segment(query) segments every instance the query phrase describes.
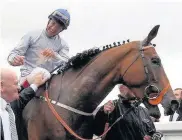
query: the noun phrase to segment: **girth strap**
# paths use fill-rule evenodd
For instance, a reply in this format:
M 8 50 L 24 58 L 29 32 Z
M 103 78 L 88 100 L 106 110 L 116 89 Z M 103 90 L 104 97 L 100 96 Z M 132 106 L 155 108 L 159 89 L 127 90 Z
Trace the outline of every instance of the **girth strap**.
M 81 115 L 88 116 L 93 116 L 93 113 L 87 113 L 82 111 L 69 106 L 56 101 L 49 99 L 50 103 L 54 104 L 68 110 Z M 47 99 L 45 97 L 41 96 L 39 98 L 47 102 Z

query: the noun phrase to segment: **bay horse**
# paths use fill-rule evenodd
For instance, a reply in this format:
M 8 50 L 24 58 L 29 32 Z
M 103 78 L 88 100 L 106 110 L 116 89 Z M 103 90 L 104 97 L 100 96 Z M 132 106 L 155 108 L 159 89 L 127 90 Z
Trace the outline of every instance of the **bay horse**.
M 53 75 L 49 83 L 47 93 L 47 101 L 45 98 L 45 87 L 40 87 L 36 95 L 40 95 L 43 98 L 35 98 L 30 101 L 23 111 L 23 117 L 26 123 L 28 132 L 28 140 L 72 140 L 77 139 L 65 129 L 55 116 L 52 110 L 54 109 L 63 119 L 77 134 L 86 139 L 91 139 L 94 133 L 93 122 L 93 118 L 92 113 L 101 102 L 116 85 L 121 83 L 127 86 L 135 95 L 135 96 L 148 102 L 149 104 L 154 105 L 161 103 L 163 106 L 167 115 L 171 114 L 177 109 L 178 105 L 177 101 L 176 101 L 168 79 L 165 73 L 160 59 L 155 49 L 151 44 L 151 42 L 156 36 L 160 25 L 156 25 L 150 32 L 144 41 L 133 41 L 122 45 L 114 43 L 115 46 L 107 45 L 102 49 L 92 49 L 76 55 L 70 59 L 65 67 L 60 70 L 60 74 L 56 75 Z M 67 107 L 60 107 L 59 104 L 65 105 Z M 50 103 L 53 108 L 51 110 Z M 50 101 L 48 98 L 49 95 Z

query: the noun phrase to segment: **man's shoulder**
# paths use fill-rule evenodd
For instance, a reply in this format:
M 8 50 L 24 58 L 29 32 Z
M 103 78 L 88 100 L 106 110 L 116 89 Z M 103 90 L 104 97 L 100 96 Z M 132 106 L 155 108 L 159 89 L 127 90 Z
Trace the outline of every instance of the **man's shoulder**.
M 43 30 L 42 29 L 38 29 L 36 30 L 29 31 L 28 30 L 27 35 L 32 36 L 38 36 L 42 34 Z
M 28 31 L 24 36 L 25 39 L 29 39 L 32 41 L 30 42 L 35 42 L 39 39 L 43 32 L 43 30 L 39 29 L 37 30 Z
M 61 46 L 68 47 L 68 43 L 61 37 L 58 35 L 58 39 L 60 42 Z
M 29 31 L 22 36 L 25 38 L 36 38 L 40 36 L 42 34 L 43 30 L 33 30 Z

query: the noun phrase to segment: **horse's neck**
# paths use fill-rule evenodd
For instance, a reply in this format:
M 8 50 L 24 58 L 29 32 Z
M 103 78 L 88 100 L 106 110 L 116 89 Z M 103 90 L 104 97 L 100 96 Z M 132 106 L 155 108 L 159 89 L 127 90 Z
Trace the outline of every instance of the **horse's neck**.
M 66 104 L 80 109 L 85 110 L 93 111 L 93 107 L 94 109 L 106 96 L 114 87 L 117 83 L 117 78 L 119 75 L 120 70 L 118 66 L 118 65 L 124 56 L 130 51 L 130 47 L 126 46 L 124 47 L 117 47 L 103 52 L 97 56 L 92 60 L 85 66 L 80 70 L 76 72 L 73 72 L 72 70 L 66 71 L 62 78 L 60 74 L 57 78 L 55 77 L 51 83 L 54 83 L 50 86 L 58 85 L 56 86 L 55 87 L 56 89 L 52 88 L 53 95 L 51 92 L 52 99 L 53 98 L 58 101 L 58 97 L 61 93 L 59 101 Z M 88 105 L 89 107 L 86 106 Z
M 126 55 L 127 55 L 131 52 L 132 48 L 130 44 L 123 46 L 117 48 L 117 47 L 104 52 L 105 53 L 100 54 L 100 57 L 97 58 L 97 60 L 95 60 L 95 71 L 97 71 L 98 72 L 97 79 L 96 87 L 93 90 L 93 92 L 95 96 L 91 97 L 94 99 L 92 101 L 97 103 L 98 104 L 103 100 L 119 81 L 121 74 L 120 76 L 122 62 Z M 98 64 L 100 65 L 97 65 Z

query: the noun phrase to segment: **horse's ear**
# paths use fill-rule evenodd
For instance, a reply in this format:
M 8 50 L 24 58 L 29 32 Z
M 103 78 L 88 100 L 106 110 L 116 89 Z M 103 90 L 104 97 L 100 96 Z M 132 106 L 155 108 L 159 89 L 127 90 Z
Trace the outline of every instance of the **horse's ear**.
M 154 27 L 153 28 L 148 35 L 147 38 L 145 38 L 142 42 L 143 47 L 144 46 L 148 46 L 151 42 L 156 36 L 158 32 L 158 30 L 160 26 L 161 25 L 157 25 Z

